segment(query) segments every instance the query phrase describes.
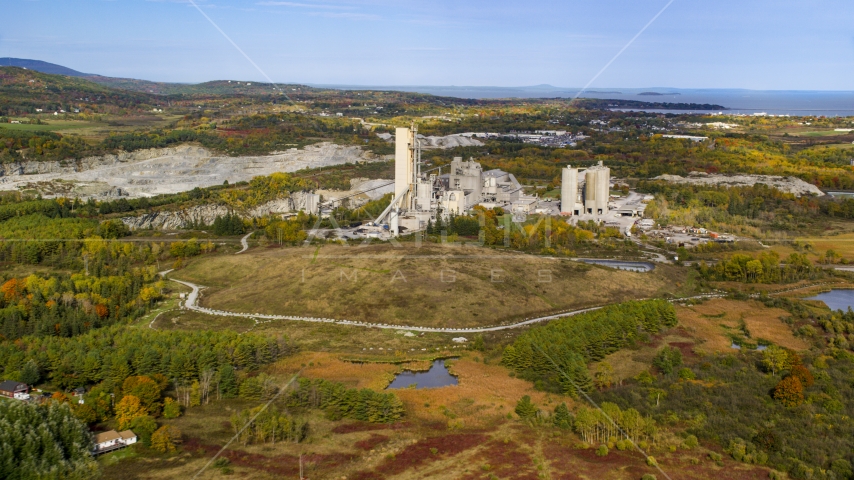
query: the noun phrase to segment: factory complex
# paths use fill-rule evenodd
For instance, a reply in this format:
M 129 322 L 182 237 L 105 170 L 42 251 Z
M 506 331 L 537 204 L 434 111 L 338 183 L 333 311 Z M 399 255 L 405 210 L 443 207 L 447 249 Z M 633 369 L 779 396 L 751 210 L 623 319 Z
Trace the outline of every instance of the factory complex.
M 372 237 L 385 238 L 425 230 L 431 221 L 434 225 L 440 217 L 445 221 L 450 215 L 465 215 L 478 205 L 488 209 L 499 207 L 511 214 L 515 222 L 522 222 L 531 214 L 569 216 L 571 222 L 593 220 L 628 232 L 638 216 L 642 216 L 644 206 L 642 196 L 632 193 L 627 196 L 610 196 L 611 184 L 610 169 L 602 163 L 583 169 L 568 166 L 563 169 L 560 202 L 525 193 L 523 187 L 513 174 L 497 169 L 484 171 L 477 161 L 455 157 L 450 164 L 425 170 L 421 161 L 421 143 L 415 126 L 395 128 L 394 181 L 393 199 L 387 208 L 372 222 L 360 227 L 355 232 L 339 232 L 343 238 Z

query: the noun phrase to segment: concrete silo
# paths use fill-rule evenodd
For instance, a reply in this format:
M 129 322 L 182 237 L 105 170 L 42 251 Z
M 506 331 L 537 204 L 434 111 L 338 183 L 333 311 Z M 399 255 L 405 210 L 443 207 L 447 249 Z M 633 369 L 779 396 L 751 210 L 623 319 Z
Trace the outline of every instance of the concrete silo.
M 572 215 L 578 213 L 576 206 L 578 195 L 578 169 L 568 166 L 562 170 L 561 197 L 561 213 L 564 215 Z
M 600 161 L 598 165 L 591 167 L 586 170 L 585 186 L 585 211 L 589 214 L 604 214 L 608 212 L 608 207 L 610 184 L 610 169 Z

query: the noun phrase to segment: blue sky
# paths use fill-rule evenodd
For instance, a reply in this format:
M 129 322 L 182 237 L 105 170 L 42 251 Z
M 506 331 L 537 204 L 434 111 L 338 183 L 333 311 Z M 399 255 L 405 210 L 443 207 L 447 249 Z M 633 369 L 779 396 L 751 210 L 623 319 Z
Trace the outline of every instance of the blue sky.
M 309 0 L 196 0 L 200 7 L 276 82 L 389 85 L 470 85 L 515 86 L 546 84 L 565 87 L 585 86 L 669 0 L 586 1 L 336 0 L 317 2 Z M 854 1 L 724 0 L 675 0 L 589 88 L 645 87 L 854 90 Z M 40 59 L 86 72 L 163 81 L 196 82 L 217 79 L 265 80 L 263 76 L 186 0 L 1 0 L 4 21 L 0 27 L 0 56 Z

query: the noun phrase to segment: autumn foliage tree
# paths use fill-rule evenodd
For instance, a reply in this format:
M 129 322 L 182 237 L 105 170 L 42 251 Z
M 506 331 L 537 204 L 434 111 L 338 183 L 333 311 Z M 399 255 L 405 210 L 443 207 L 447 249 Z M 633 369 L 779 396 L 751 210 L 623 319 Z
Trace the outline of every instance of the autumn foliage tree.
M 169 425 L 164 425 L 154 432 L 151 436 L 151 448 L 161 453 L 174 453 L 177 449 L 177 445 L 181 444 L 181 434 L 180 430 L 173 426 Z
M 116 405 L 115 412 L 119 430 L 124 430 L 129 428 L 135 418 L 139 417 L 146 416 L 148 413 L 138 397 L 131 395 L 125 395 Z
M 798 379 L 805 388 L 807 388 L 813 385 L 815 380 L 811 372 L 807 368 L 802 365 L 796 365 L 792 367 L 789 375 Z
M 803 403 L 804 399 L 804 387 L 798 377 L 790 375 L 781 380 L 775 387 L 773 391 L 773 397 L 787 407 L 794 407 Z

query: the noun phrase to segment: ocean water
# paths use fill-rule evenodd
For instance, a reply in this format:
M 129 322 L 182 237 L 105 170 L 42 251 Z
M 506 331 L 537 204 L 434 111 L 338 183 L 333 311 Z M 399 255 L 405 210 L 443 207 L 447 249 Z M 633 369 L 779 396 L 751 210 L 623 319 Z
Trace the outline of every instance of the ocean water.
M 592 98 L 660 102 L 714 104 L 724 106 L 730 114 L 751 114 L 764 112 L 770 115 L 815 116 L 854 116 L 854 91 L 822 91 L 776 90 L 772 91 L 733 89 L 684 89 L 655 87 L 651 88 L 608 88 L 590 89 L 582 93 L 581 98 Z M 334 88 L 364 90 L 395 90 L 461 98 L 483 99 L 506 98 L 574 98 L 579 88 L 563 88 L 546 85 L 527 87 L 424 86 L 367 86 L 345 85 L 314 85 Z M 655 92 L 659 95 L 638 95 L 645 92 Z

